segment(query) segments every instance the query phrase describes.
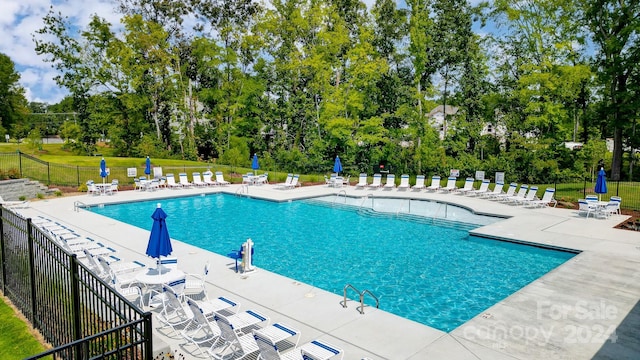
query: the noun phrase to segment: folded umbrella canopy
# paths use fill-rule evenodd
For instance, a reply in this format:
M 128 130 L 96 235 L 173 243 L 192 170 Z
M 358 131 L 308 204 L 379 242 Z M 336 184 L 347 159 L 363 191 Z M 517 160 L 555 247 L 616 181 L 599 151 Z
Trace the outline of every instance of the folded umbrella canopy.
M 172 247 L 170 238 L 166 223 L 167 214 L 162 209 L 160 204 L 158 204 L 156 209 L 152 215 L 153 223 L 147 247 L 146 254 L 154 258 L 159 258 L 162 256 L 169 256 L 172 252 Z
M 151 162 L 149 156 L 147 156 L 146 159 L 146 166 L 144 172 L 148 177 L 151 173 Z
M 336 156 L 336 158 L 334 164 L 333 171 L 337 174 L 339 174 L 343 169 L 339 156 Z
M 105 180 L 105 179 L 108 175 L 106 168 L 106 161 L 103 156 L 100 162 L 100 176 L 102 177 L 103 181 L 104 184 Z
M 606 175 L 604 170 L 602 167 L 598 173 L 594 190 L 598 195 L 598 200 L 600 201 L 601 194 L 603 194 L 607 193 Z
M 258 158 L 257 154 L 254 154 L 252 162 L 252 168 L 254 171 L 254 176 L 255 174 L 257 169 L 258 171 L 259 167 Z

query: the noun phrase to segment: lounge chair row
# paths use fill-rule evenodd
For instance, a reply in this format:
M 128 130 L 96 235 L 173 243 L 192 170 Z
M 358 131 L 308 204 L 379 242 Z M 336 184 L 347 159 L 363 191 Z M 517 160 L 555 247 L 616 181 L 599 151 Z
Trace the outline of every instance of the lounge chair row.
M 177 282 L 172 285 L 163 285 L 161 295 L 162 303 L 156 316 L 161 325 L 158 330 L 170 329 L 171 335 L 180 337 L 186 342 L 180 346 L 195 356 L 222 359 L 230 358 L 239 359 L 251 356 L 266 360 L 285 359 L 295 359 L 326 360 L 344 356 L 343 351 L 334 345 L 318 339 L 299 345 L 301 335 L 300 331 L 282 322 L 270 324 L 269 316 L 257 310 L 252 309 L 240 311 L 240 302 L 226 296 L 210 299 L 206 292 L 198 299 L 185 292 L 185 282 Z
M 70 253 L 75 255 L 93 272 L 100 277 L 106 280 L 111 276 L 105 265 L 110 264 L 118 271 L 126 271 L 141 270 L 147 265 L 138 261 L 129 262 L 122 260 L 116 249 L 109 245 L 88 236 L 84 236 L 69 226 L 42 216 L 39 216 L 32 219 L 32 224 L 45 232 L 65 250 Z
M 279 183 L 274 186 L 277 189 L 293 189 L 296 187 L 302 186 L 301 185 L 299 181 L 299 174 L 290 174 L 292 173 L 288 174 L 286 179 L 284 183 Z
M 441 186 L 441 177 L 436 175 L 432 177 L 430 185 L 425 185 L 425 179 L 424 175 L 420 175 L 416 176 L 416 183 L 412 187 L 409 183 L 409 175 L 402 174 L 400 184 L 396 187 L 400 190 L 406 190 L 410 189 L 416 191 L 424 190 L 433 192 L 437 191 L 449 193 L 456 193 L 471 196 L 483 197 L 489 199 L 502 201 L 513 204 L 532 207 L 542 207 L 550 205 L 556 206 L 557 202 L 554 198 L 555 188 L 547 188 L 542 198 L 537 197 L 538 186 L 529 186 L 524 183 L 516 194 L 515 190 L 519 187 L 517 183 L 510 184 L 506 192 L 504 192 L 504 183 L 496 183 L 491 190 L 491 180 L 483 180 L 478 189 L 474 188 L 475 178 L 466 178 L 463 188 L 457 188 L 457 177 L 452 176 L 447 178 L 447 182 L 445 186 Z M 374 174 L 372 183 L 368 183 L 368 174 L 362 173 L 359 178 L 359 182 L 354 186 L 357 188 L 369 188 L 374 189 L 378 188 L 389 189 L 396 188 L 395 182 L 395 175 L 391 174 L 387 175 L 385 184 L 382 183 L 382 175 L 378 173 Z
M 200 172 L 193 172 L 192 175 L 193 182 L 189 182 L 187 173 L 179 173 L 177 183 L 174 174 L 170 173 L 166 174 L 166 187 L 172 189 L 197 187 L 230 185 L 230 182 L 225 180 L 222 171 L 215 171 L 215 180 L 213 180 L 213 173 L 210 171 L 205 171 L 201 176 Z

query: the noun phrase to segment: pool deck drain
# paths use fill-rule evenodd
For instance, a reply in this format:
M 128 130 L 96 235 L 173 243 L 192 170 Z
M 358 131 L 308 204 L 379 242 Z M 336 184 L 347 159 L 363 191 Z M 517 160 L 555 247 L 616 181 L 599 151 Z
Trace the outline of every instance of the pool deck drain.
M 286 201 L 345 192 L 349 196 L 363 196 L 426 199 L 462 205 L 479 213 L 492 213 L 510 218 L 473 230 L 476 235 L 498 238 L 504 238 L 581 251 L 578 255 L 449 333 L 443 332 L 374 308 L 367 308 L 363 316 L 357 310 L 358 303 L 351 301 L 346 309 L 341 306 L 342 297 L 260 269 L 249 276 L 235 273 L 231 259 L 177 241 L 173 241 L 175 255 L 179 258 L 180 267 L 187 272 L 198 273 L 207 260 L 212 264 L 207 286 L 210 296 L 226 295 L 240 300 L 243 309 L 256 309 L 269 315 L 272 322 L 282 321 L 302 331 L 301 343 L 318 338 L 331 342 L 345 351 L 344 359 L 475 359 L 640 359 L 640 272 L 640 233 L 612 228 L 625 220 L 625 216 L 613 216 L 609 219 L 586 219 L 573 210 L 548 208 L 528 209 L 462 195 L 411 191 L 356 189 L 352 187 L 337 189 L 320 186 L 310 186 L 289 190 L 275 189 L 273 185 L 249 186 L 247 196 L 280 201 Z M 126 260 L 149 260 L 144 254 L 149 232 L 84 210 L 74 211 L 75 200 L 93 206 L 115 202 L 124 202 L 220 192 L 235 194 L 240 185 L 224 187 L 164 190 L 154 192 L 122 191 L 112 196 L 72 196 L 31 202 L 31 207 L 20 212 L 29 217 L 40 215 L 66 223 L 81 232 L 111 243 Z M 154 331 L 155 348 L 180 352 L 188 358 L 194 358 L 179 336 Z

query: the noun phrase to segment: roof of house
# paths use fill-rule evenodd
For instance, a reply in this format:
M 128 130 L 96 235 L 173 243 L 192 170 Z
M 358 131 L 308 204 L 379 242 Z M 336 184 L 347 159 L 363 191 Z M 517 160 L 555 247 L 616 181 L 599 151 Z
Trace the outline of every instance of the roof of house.
M 458 111 L 458 107 L 455 107 L 450 105 L 446 105 L 446 107 L 442 105 L 439 105 L 429 112 L 428 116 L 431 117 L 438 113 L 445 113 L 445 108 L 446 110 L 446 114 L 449 115 L 453 115 L 457 113 Z

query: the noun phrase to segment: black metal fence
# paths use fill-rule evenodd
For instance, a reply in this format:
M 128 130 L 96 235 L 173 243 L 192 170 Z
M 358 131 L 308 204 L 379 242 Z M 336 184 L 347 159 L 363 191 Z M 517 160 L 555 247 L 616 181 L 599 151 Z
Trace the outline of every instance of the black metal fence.
M 152 358 L 152 341 L 151 314 L 141 310 L 122 296 L 112 287 L 93 273 L 73 254 L 69 254 L 27 219 L 4 207 L 0 207 L 0 285 L 5 294 L 54 348 L 29 359 L 48 357 L 64 359 L 130 359 L 143 360 Z
M 50 163 L 20 152 L 0 153 L 0 171 L 11 174 L 16 177 L 27 178 L 39 181 L 47 185 L 70 186 L 80 186 L 90 179 L 100 180 L 99 169 L 99 162 L 96 158 L 96 166 L 78 166 Z M 594 194 L 595 179 L 587 178 L 578 178 L 549 184 L 529 184 L 539 186 L 540 194 L 548 187 L 554 187 L 556 191 L 556 199 L 570 203 L 577 203 L 578 199 L 583 198 L 588 194 Z M 640 182 L 608 181 L 608 193 L 602 197 L 607 200 L 611 196 L 620 196 L 623 200 L 621 204 L 622 209 L 640 211 Z M 110 167 L 110 174 L 107 180 L 118 179 L 121 184 L 133 184 L 133 177 L 128 173 L 129 167 Z M 209 168 L 205 163 L 201 166 L 183 166 L 163 167 L 163 174 L 172 173 L 176 175 L 181 172 L 191 173 L 196 171 L 203 172 Z M 283 181 L 286 174 L 286 169 L 272 169 L 269 175 L 270 181 Z M 214 170 L 221 170 L 227 172 L 235 170 L 225 165 L 216 165 Z M 321 179 L 323 175 L 306 175 L 307 180 L 314 181 Z M 137 169 L 137 174 L 144 175 L 142 167 Z M 411 183 L 415 182 L 415 177 L 411 176 Z M 520 183 L 529 182 L 508 179 Z M 352 178 L 357 178 L 358 174 L 353 174 Z M 426 177 L 430 179 L 430 175 Z

